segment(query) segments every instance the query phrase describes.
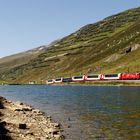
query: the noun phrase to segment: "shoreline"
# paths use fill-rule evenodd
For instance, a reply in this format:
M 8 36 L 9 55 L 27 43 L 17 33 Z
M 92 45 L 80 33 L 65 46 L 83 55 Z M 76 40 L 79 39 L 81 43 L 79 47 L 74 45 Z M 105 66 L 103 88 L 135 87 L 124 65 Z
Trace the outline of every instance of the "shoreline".
M 32 107 L 28 105 L 18 101 L 16 102 L 10 101 L 1 96 L 0 97 L 0 139 L 4 139 L 11 140 L 15 139 L 22 140 L 28 140 L 26 139 L 33 140 L 64 140 L 64 135 L 63 137 L 62 132 L 61 125 L 58 123 L 56 123 L 53 121 L 51 116 L 46 116 L 45 113 L 44 113 L 39 110 Z

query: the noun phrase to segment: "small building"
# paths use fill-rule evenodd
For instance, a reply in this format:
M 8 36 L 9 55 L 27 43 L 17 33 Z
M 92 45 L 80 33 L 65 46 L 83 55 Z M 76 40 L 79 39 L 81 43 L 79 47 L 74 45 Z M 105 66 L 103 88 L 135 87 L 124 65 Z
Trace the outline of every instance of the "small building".
M 28 85 L 29 84 L 35 84 L 35 81 L 29 81 Z

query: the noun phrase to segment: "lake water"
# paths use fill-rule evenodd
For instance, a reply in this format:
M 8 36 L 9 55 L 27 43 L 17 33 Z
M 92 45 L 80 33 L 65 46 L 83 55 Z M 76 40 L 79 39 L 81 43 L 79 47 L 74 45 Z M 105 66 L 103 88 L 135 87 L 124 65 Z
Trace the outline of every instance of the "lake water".
M 40 109 L 53 117 L 53 119 L 59 122 L 63 125 L 64 132 L 67 140 L 140 140 L 140 87 L 106 86 L 59 86 L 35 85 L 37 86 L 32 85 L 26 86 L 0 86 L 0 94 L 8 99 L 15 101 L 19 100 Z

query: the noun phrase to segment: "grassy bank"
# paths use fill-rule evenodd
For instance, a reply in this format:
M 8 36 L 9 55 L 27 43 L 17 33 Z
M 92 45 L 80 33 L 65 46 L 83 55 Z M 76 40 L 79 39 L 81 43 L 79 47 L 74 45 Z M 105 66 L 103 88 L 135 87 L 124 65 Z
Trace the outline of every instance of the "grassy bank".
M 5 81 L 0 81 L 0 85 L 4 85 L 9 83 Z

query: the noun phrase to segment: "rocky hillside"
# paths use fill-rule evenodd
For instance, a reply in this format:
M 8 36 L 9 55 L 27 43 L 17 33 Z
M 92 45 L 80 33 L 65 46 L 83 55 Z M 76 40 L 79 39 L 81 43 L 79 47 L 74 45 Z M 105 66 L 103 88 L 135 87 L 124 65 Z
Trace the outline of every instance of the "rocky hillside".
M 93 73 L 106 73 L 125 72 L 132 71 L 130 72 L 140 71 L 140 7 L 128 10 L 118 14 L 108 17 L 103 20 L 96 23 L 87 25 L 81 28 L 77 31 L 53 43 L 36 55 L 31 54 L 27 53 L 29 57 L 21 57 L 23 53 L 13 56 L 17 59 L 4 59 L 6 58 L 0 60 L 0 74 L 1 80 L 6 80 L 13 83 L 28 83 L 29 81 L 44 82 L 46 79 L 64 76 L 78 75 L 82 74 Z

